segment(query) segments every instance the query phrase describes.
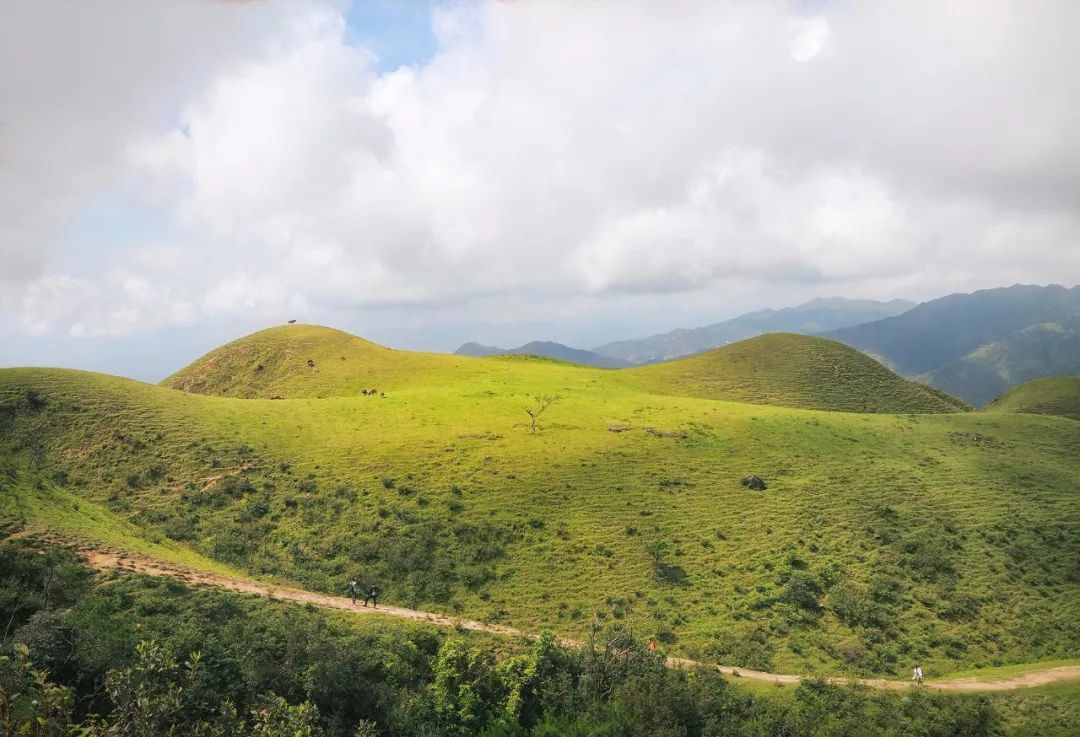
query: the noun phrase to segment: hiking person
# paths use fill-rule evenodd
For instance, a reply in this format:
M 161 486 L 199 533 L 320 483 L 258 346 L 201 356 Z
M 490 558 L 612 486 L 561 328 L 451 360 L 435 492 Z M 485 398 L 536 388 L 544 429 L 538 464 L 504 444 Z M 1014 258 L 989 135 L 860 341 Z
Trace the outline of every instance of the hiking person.
M 378 588 L 374 585 L 371 585 L 368 589 L 367 595 L 364 598 L 364 606 L 367 606 L 369 600 L 373 602 L 373 607 L 377 609 L 377 599 L 379 592 Z
M 354 606 L 355 606 L 358 596 L 358 583 L 354 580 L 348 581 L 347 590 L 348 596 L 350 597 Z
M 912 681 L 917 685 L 922 685 L 924 677 L 923 671 L 920 665 L 916 665 L 913 670 L 913 676 Z

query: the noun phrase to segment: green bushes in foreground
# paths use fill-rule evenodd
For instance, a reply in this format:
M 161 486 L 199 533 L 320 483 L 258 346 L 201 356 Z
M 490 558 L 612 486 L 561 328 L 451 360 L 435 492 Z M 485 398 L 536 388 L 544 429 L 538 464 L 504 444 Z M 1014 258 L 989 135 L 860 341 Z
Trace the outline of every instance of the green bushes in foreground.
M 398 735 L 517 737 L 567 735 L 626 737 L 901 735 L 981 736 L 1001 733 L 990 699 L 916 692 L 898 695 L 811 682 L 765 695 L 755 695 L 709 670 L 682 671 L 668 668 L 625 629 L 598 626 L 588 647 L 568 650 L 549 633 L 530 644 L 370 618 L 356 618 L 210 589 L 194 589 L 176 581 L 116 574 L 89 584 L 73 572 L 79 565 L 74 552 L 21 541 L 0 547 L 1 584 L 11 591 L 14 571 L 37 609 L 14 608 L 11 597 L 0 601 L 0 615 L 6 622 L 15 611 L 18 623 L 0 648 L 0 733 L 48 737 L 271 735 L 295 737 Z M 32 594 L 58 575 L 45 561 L 66 572 L 64 591 L 46 599 Z
M 712 671 L 686 672 L 639 664 L 623 673 L 609 699 L 589 700 L 583 691 L 563 690 L 568 673 L 553 666 L 567 655 L 547 637 L 530 654 L 495 663 L 489 653 L 449 638 L 436 657 L 435 678 L 417 690 L 403 693 L 399 710 L 387 724 L 361 718 L 347 725 L 328 721 L 310 699 L 294 704 L 273 693 L 261 695 L 242 713 L 232 701 L 211 698 L 202 681 L 209 666 L 195 652 L 181 665 L 156 642 L 140 642 L 132 665 L 108 672 L 104 687 L 112 708 L 105 718 L 89 715 L 76 724 L 76 689 L 50 682 L 47 672 L 33 668 L 27 646 L 19 646 L 14 665 L 7 659 L 0 675 L 0 725 L 6 734 L 39 737 L 150 737 L 158 734 L 179 737 L 320 737 L 331 734 L 482 735 L 486 737 L 552 737 L 562 735 L 641 737 L 805 735 L 911 735 L 975 737 L 994 734 L 995 716 L 986 699 L 933 696 L 918 692 L 905 699 L 812 682 L 799 685 L 789 705 L 741 692 Z M 587 682 L 598 674 L 581 672 Z M 566 708 L 577 700 L 581 709 Z

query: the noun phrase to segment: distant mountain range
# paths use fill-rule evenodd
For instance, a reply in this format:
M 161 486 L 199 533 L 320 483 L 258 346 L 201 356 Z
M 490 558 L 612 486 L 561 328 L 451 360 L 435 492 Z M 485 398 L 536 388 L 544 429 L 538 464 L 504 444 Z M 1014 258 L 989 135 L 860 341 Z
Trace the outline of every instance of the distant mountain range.
M 887 302 L 838 298 L 816 299 L 798 306 L 784 309 L 769 309 L 752 312 L 721 322 L 703 327 L 677 330 L 640 339 L 611 342 L 592 349 L 593 353 L 624 360 L 633 364 L 654 363 L 696 353 L 767 333 L 782 332 L 811 335 L 901 314 L 915 307 L 916 303 L 898 299 Z
M 1033 379 L 1050 376 L 1080 375 L 1080 287 L 1014 285 L 1010 287 L 955 294 L 917 305 L 904 300 L 880 301 L 837 298 L 816 299 L 796 307 L 752 312 L 704 327 L 677 330 L 637 340 L 616 341 L 586 351 L 551 342 L 533 342 L 511 350 L 467 343 L 455 352 L 460 355 L 529 354 L 593 366 L 616 368 L 666 361 L 765 334 L 781 332 L 821 336 L 837 340 L 870 355 L 902 375 L 944 391 L 980 407 L 1011 387 Z
M 1080 374 L 1080 287 L 1014 285 L 1010 287 L 977 291 L 970 294 L 956 294 L 923 303 L 903 314 L 828 332 L 824 336 L 843 342 L 881 360 L 902 375 L 928 383 L 978 406 L 986 403 L 1006 389 L 1034 378 L 1056 375 Z
M 1002 339 L 986 343 L 962 358 L 925 374 L 916 376 L 915 379 L 965 399 L 974 405 L 983 405 L 1017 384 L 1044 377 L 1080 374 L 1080 318 L 1065 321 L 1041 323 L 1026 327 Z
M 590 351 L 571 348 L 559 343 L 547 341 L 535 341 L 513 349 L 503 349 L 496 347 L 482 345 L 474 342 L 465 343 L 455 351 L 455 355 L 472 356 L 517 355 L 531 355 L 555 359 L 568 362 L 604 368 L 624 368 L 632 365 L 629 361 L 602 355 Z

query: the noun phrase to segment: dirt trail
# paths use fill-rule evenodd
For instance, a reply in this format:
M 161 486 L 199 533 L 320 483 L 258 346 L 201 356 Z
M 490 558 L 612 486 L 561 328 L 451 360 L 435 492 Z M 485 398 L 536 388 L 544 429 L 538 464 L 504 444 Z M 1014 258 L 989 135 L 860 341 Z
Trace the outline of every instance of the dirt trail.
M 191 584 L 209 585 L 238 592 L 249 593 L 280 600 L 311 604 L 324 608 L 347 611 L 356 615 L 387 615 L 442 626 L 533 639 L 536 635 L 509 627 L 404 608 L 382 605 L 377 608 L 354 605 L 349 598 L 329 596 L 295 588 L 270 585 L 249 580 L 198 571 L 140 555 L 112 552 L 84 546 L 80 550 L 92 567 L 99 570 L 117 569 L 157 576 L 175 577 Z M 1020 675 L 992 679 L 967 678 L 924 682 L 924 688 L 956 692 L 999 691 L 1033 687 L 1067 680 L 1080 680 L 1080 665 L 1055 667 L 1028 672 Z M 782 684 L 796 684 L 807 676 L 770 673 L 702 663 L 684 658 L 668 657 L 667 664 L 677 667 L 712 667 L 723 673 L 753 680 Z M 839 684 L 857 684 L 879 689 L 900 690 L 911 688 L 912 684 L 905 680 L 832 677 L 825 680 Z M 560 638 L 561 643 L 570 647 L 582 647 L 582 642 Z

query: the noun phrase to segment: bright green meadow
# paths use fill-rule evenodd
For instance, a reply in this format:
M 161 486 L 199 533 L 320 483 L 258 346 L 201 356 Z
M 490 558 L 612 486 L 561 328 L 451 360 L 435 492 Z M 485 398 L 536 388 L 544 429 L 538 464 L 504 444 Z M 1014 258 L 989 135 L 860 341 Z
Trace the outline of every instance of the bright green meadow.
M 264 331 L 217 350 L 157 386 L 75 370 L 19 369 L 0 370 L 0 515 L 30 527 L 47 527 L 200 567 L 226 569 L 340 594 L 351 577 L 380 584 L 388 602 L 580 637 L 596 616 L 621 619 L 674 654 L 754 669 L 812 673 L 903 674 L 918 660 L 929 674 L 1080 656 L 1080 425 L 1067 418 L 1010 412 L 971 412 L 951 397 L 902 379 L 865 356 L 831 341 L 790 335 L 767 336 L 677 361 L 615 372 L 526 357 L 471 358 L 395 351 L 326 328 L 291 326 Z M 543 396 L 557 397 L 531 432 L 527 412 Z M 750 490 L 739 482 L 752 473 L 765 479 L 767 490 Z

